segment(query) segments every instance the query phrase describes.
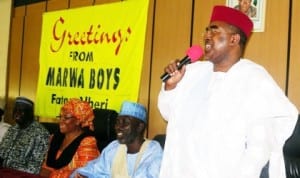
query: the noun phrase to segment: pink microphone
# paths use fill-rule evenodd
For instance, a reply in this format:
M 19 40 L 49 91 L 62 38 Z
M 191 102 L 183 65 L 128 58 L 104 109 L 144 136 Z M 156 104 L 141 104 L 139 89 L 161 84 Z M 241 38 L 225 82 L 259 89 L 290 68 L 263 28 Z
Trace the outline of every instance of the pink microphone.
M 195 45 L 191 47 L 186 51 L 186 56 L 181 60 L 180 61 L 177 67 L 179 71 L 184 65 L 186 65 L 192 63 L 198 60 L 203 54 L 203 49 L 199 46 Z M 165 73 L 160 77 L 163 82 L 164 82 L 170 78 L 171 77 L 169 73 L 165 72 L 167 73 Z

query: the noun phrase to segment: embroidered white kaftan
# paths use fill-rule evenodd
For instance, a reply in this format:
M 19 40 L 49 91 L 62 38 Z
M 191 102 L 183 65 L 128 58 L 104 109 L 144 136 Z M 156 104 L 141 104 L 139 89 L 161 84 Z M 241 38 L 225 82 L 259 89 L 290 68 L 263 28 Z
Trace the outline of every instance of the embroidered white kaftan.
M 185 75 L 173 90 L 165 91 L 163 83 L 158 100 L 158 106 L 162 115 L 168 122 L 166 134 L 167 135 L 160 175 L 161 178 L 258 178 L 264 165 L 270 160 L 269 174 L 270 178 L 281 178 L 285 177 L 284 163 L 282 152 L 282 148 L 285 141 L 291 134 L 295 125 L 298 114 L 296 107 L 292 104 L 272 78 L 264 68 L 246 59 L 243 59 L 238 62 L 227 72 L 213 72 L 213 66 L 211 62 L 206 61 L 196 62 L 187 66 Z

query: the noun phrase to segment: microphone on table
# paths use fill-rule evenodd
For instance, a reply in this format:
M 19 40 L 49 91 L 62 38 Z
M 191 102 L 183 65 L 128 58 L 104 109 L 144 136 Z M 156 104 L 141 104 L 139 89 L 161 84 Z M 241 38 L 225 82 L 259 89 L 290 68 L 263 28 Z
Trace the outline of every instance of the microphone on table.
M 199 46 L 195 45 L 191 47 L 187 50 L 186 55 L 182 60 L 180 60 L 178 65 L 177 68 L 179 70 L 185 65 L 195 62 L 203 55 L 203 49 Z M 170 78 L 171 77 L 169 73 L 166 72 L 162 75 L 161 75 L 160 79 L 164 82 Z

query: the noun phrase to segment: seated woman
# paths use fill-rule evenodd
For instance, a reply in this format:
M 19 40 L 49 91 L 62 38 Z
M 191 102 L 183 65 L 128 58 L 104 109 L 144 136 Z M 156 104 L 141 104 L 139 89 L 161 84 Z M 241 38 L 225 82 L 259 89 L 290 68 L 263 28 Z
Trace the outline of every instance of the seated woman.
M 92 136 L 91 132 L 94 128 L 93 123 L 94 116 L 93 111 L 89 104 L 89 103 L 82 101 L 78 99 L 71 99 L 63 105 L 60 112 L 59 121 L 59 127 L 60 133 L 54 134 L 51 140 L 50 145 L 47 156 L 42 168 L 41 175 L 46 176 L 50 178 L 60 178 L 69 177 L 73 170 L 80 167 L 84 166 L 89 161 L 94 159 L 99 156 L 99 152 L 97 146 L 97 142 L 94 136 Z

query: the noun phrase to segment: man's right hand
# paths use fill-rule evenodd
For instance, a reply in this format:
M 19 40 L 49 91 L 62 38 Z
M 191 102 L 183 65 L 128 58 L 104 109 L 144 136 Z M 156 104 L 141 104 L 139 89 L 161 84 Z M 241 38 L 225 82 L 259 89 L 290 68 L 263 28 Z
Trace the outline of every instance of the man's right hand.
M 185 73 L 186 68 L 185 64 L 179 71 L 177 65 L 178 67 L 179 60 L 175 60 L 177 61 L 172 61 L 169 65 L 164 68 L 164 71 L 170 74 L 171 77 L 167 80 L 165 82 L 165 90 L 171 90 L 175 88 L 177 84 L 183 77 Z

